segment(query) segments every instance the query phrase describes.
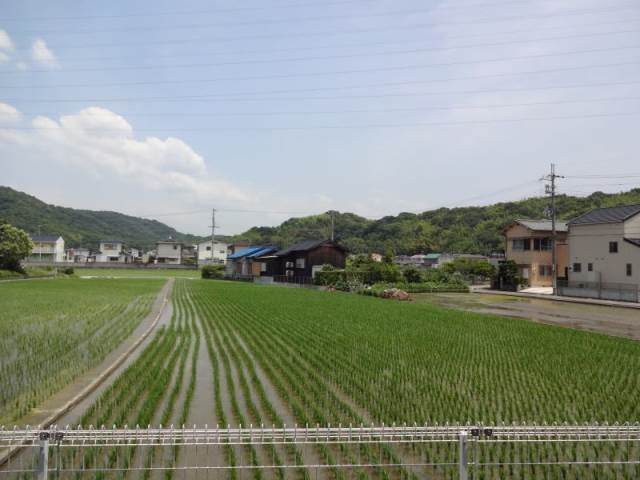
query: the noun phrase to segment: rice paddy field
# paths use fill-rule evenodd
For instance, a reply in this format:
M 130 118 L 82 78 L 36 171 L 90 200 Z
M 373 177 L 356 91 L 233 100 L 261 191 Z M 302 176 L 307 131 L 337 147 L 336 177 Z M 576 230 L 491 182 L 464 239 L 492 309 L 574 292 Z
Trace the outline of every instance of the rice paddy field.
M 53 280 L 35 280 L 1 283 L 0 291 L 0 424 L 12 424 L 37 406 L 46 398 L 104 359 L 106 355 L 127 338 L 146 315 L 164 281 L 160 280 L 85 280 L 65 278 Z
M 636 341 L 502 317 L 454 310 L 423 303 L 403 303 L 355 295 L 229 282 L 177 279 L 172 296 L 173 314 L 169 323 L 160 327 L 137 359 L 84 411 L 82 425 L 173 426 L 282 425 L 417 424 L 531 422 L 541 423 L 624 422 L 640 418 L 640 344 Z M 457 462 L 455 450 L 438 445 L 391 446 L 349 445 L 245 445 L 225 445 L 224 449 L 188 451 L 180 447 L 137 447 L 64 450 L 63 464 L 101 467 L 213 465 L 284 465 L 393 462 L 400 463 Z M 530 464 L 506 471 L 488 467 L 475 473 L 475 478 L 588 479 L 639 478 L 638 465 L 616 472 L 603 465 L 561 470 Z M 110 280 L 120 284 L 94 311 L 113 308 L 123 316 L 131 309 L 142 312 L 161 283 L 145 280 Z M 321 478 L 458 478 L 455 468 L 426 467 L 386 469 L 363 467 L 346 472 L 334 468 L 322 471 Z M 490 458 L 512 459 L 537 458 L 560 460 L 570 453 L 542 444 L 538 446 L 502 445 L 487 453 Z M 294 469 L 230 471 L 224 478 L 312 478 L 319 475 L 302 467 Z M 577 454 L 628 459 L 638 452 L 584 443 Z M 18 327 L 25 339 L 40 331 L 37 306 L 30 307 L 19 318 L 29 317 L 30 328 Z M 5 341 L 0 349 L 3 367 L 23 352 Z M 44 333 L 24 355 L 28 358 L 48 349 Z M 36 392 L 39 376 L 32 368 L 23 375 L 34 380 L 27 390 Z M 96 293 L 103 283 L 99 280 L 79 280 Z M 11 331 L 6 325 L 13 317 L 0 314 L 0 328 Z M 179 475 L 179 470 L 162 470 L 165 480 Z M 58 279 L 45 288 L 65 288 Z M 143 478 L 154 477 L 157 471 L 144 470 Z M 5 368 L 2 384 L 12 377 Z M 12 307 L 17 313 L 21 301 L 15 300 Z M 49 312 L 64 307 L 49 305 Z
M 74 268 L 75 276 L 81 277 L 102 278 L 102 277 L 115 278 L 200 278 L 200 271 L 196 269 L 181 269 L 159 268 L 141 268 Z

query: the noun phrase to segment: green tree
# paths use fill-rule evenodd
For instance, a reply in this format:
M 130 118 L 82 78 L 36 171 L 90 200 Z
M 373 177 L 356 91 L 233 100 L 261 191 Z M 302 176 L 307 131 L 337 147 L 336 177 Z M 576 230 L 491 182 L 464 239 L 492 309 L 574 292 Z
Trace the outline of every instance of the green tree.
M 22 272 L 21 260 L 29 256 L 33 248 L 32 241 L 26 232 L 7 223 L 0 225 L 0 269 L 4 269 L 8 270 Z

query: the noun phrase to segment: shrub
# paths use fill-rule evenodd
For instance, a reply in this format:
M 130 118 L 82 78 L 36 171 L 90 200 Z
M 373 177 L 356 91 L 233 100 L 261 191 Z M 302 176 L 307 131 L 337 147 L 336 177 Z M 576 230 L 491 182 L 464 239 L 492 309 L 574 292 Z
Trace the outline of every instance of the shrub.
M 73 275 L 74 273 L 74 268 L 72 267 L 64 267 L 66 268 L 62 268 L 58 269 L 58 273 L 64 274 L 67 275 Z
M 404 278 L 407 283 L 418 283 L 422 281 L 422 274 L 420 270 L 414 267 L 408 267 L 403 270 L 402 274 Z
M 331 265 L 325 264 L 320 271 L 316 272 L 314 279 L 314 283 L 317 285 L 326 286 L 334 286 L 339 281 L 346 281 L 345 271 L 337 268 Z
M 26 232 L 7 223 L 0 224 L 0 269 L 2 269 L 19 272 L 23 272 L 21 262 L 24 258 L 28 257 L 32 250 L 33 244 Z
M 204 265 L 201 270 L 201 279 L 222 279 L 224 276 L 224 265 Z

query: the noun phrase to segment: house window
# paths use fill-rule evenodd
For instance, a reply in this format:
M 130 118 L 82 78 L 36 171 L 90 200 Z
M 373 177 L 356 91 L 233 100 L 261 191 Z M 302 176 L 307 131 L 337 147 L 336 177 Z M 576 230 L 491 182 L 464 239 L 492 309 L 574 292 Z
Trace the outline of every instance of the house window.
M 206 251 L 211 251 L 211 246 L 206 246 Z
M 615 242 L 609 242 L 609 253 L 618 253 L 618 242 L 614 241 Z
M 527 239 L 519 238 L 517 239 L 513 239 L 512 242 L 512 246 L 513 250 L 520 250 L 518 251 L 526 250 L 530 250 L 530 239 Z
M 173 249 L 176 250 L 177 250 L 178 246 L 177 245 L 173 245 Z
M 303 269 L 305 268 L 305 258 L 297 258 L 296 261 L 296 268 Z
M 261 262 L 260 266 L 260 270 L 262 274 L 263 273 L 267 271 L 267 266 L 266 262 Z
M 590 272 L 594 271 L 593 270 L 593 263 L 588 263 L 587 270 Z
M 289 261 L 285 262 L 285 267 L 286 269 L 290 269 L 294 267 L 294 263 Z
M 539 268 L 539 272 L 540 276 L 544 277 L 548 277 L 552 276 L 552 266 L 550 265 L 541 265 Z
M 540 240 L 540 250 L 543 251 L 550 251 L 552 248 L 552 239 L 547 237 Z
M 632 265 L 631 263 L 627 263 L 626 266 L 626 275 L 630 277 L 631 275 L 632 277 Z
M 580 273 L 581 271 L 581 263 L 574 263 L 573 266 L 573 271 L 576 273 Z

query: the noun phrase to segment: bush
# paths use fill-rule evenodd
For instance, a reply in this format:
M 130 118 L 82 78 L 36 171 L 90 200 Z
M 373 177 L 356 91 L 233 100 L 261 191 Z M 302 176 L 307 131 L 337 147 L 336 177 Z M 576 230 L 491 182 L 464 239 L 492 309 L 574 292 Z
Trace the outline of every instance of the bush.
M 201 279 L 222 279 L 224 276 L 224 265 L 204 265 L 201 270 Z
M 74 268 L 72 267 L 64 267 L 66 268 L 62 268 L 58 269 L 58 273 L 64 274 L 67 275 L 73 275 L 74 273 Z
M 325 264 L 321 270 L 315 273 L 314 282 L 316 285 L 327 286 L 334 286 L 339 281 L 345 281 L 346 279 L 345 271 L 337 268 L 331 265 Z
M 407 283 L 420 283 L 422 280 L 422 272 L 418 269 L 414 267 L 408 267 L 403 270 L 402 274 L 404 279 Z

